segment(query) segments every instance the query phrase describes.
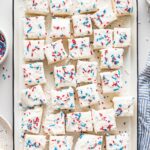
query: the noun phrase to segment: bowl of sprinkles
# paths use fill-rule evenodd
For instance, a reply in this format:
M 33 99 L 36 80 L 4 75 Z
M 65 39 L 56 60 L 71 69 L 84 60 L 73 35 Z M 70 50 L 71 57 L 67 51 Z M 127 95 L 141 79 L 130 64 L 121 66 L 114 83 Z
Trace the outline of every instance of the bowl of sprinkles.
M 7 56 L 8 52 L 6 39 L 5 35 L 0 29 L 0 64 L 3 63 Z

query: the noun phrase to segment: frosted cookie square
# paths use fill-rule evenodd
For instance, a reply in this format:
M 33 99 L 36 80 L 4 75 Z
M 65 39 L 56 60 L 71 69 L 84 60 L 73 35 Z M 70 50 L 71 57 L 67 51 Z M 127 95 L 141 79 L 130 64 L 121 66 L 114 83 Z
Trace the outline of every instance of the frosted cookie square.
M 71 34 L 70 27 L 70 18 L 65 18 L 55 17 L 57 18 L 52 18 L 51 26 L 50 37 L 53 38 L 70 38 Z
M 92 119 L 91 112 L 91 111 L 87 112 L 75 112 L 67 114 L 66 121 L 66 131 L 69 132 L 84 132 L 93 131 Z
M 31 88 L 26 89 L 22 90 L 21 97 L 22 102 L 25 107 L 32 107 L 45 104 L 47 103 L 47 99 L 43 90 L 41 86 L 39 85 L 35 86 L 34 86 Z
M 87 37 L 83 38 L 70 39 L 68 40 L 69 54 L 69 58 L 74 60 L 81 59 L 86 59 L 91 58 L 92 54 L 93 56 L 93 51 L 90 44 L 90 39 Z
M 106 149 L 109 150 L 128 150 L 129 148 L 129 135 L 126 133 L 122 133 L 117 135 L 112 135 L 106 136 Z
M 65 66 L 56 67 L 54 68 L 54 72 L 55 84 L 56 88 L 67 87 L 71 87 L 69 86 L 76 87 L 76 78 L 75 67 L 72 65 L 67 65 Z
M 49 149 L 50 150 L 72 150 L 73 144 L 73 136 L 50 136 Z
M 70 88 L 59 90 L 51 90 L 51 96 L 52 106 L 55 110 L 70 109 L 68 110 L 75 109 L 75 103 L 74 96 L 74 92 L 73 88 L 70 87 Z
M 114 93 L 118 92 L 117 93 L 121 91 L 122 87 L 121 71 L 119 70 L 115 70 L 117 71 L 107 72 L 100 73 L 101 78 L 102 88 L 104 94 L 109 93 Z
M 36 150 L 34 149 L 39 150 L 45 150 L 47 141 L 46 138 L 46 136 L 42 135 L 32 135 L 26 134 L 25 137 L 24 145 L 24 149 L 22 150 Z
M 114 28 L 114 47 L 127 47 L 131 45 L 131 29 L 129 28 Z
M 124 97 L 114 97 L 113 100 L 115 113 L 116 117 L 122 117 L 126 116 L 129 117 L 134 115 L 134 97 L 128 96 Z
M 61 16 L 72 15 L 73 11 L 72 13 L 72 1 L 70 0 L 50 0 L 50 8 L 52 15 Z
M 41 121 L 42 117 L 43 109 L 42 107 L 37 107 L 33 109 L 29 109 L 24 112 L 22 117 L 21 124 L 21 130 L 25 133 L 29 133 L 38 134 L 40 130 L 41 125 Z
M 82 86 L 76 88 L 78 96 L 80 105 L 81 107 L 85 107 L 90 106 L 96 104 L 100 101 L 100 96 L 98 92 L 98 88 L 96 84 L 90 84 Z
M 48 1 L 46 0 L 25 0 L 25 10 L 26 8 L 25 12 L 28 14 L 34 14 L 45 15 L 49 13 L 49 8 Z
M 44 39 L 46 38 L 46 34 L 45 21 L 45 17 L 43 16 L 37 16 L 35 17 L 26 17 L 24 20 L 24 35 L 26 39 Z
M 77 141 L 75 145 L 75 150 L 86 150 L 90 149 L 97 150 L 102 150 L 103 138 L 102 136 L 87 134 L 81 134 Z
M 113 0 L 113 3 L 115 11 L 118 16 L 131 15 L 133 12 L 133 4 L 132 0 Z
M 24 57 L 25 61 L 40 61 L 44 60 L 45 56 L 44 58 L 44 40 L 25 40 L 24 43 Z
M 116 20 L 117 20 L 116 14 L 113 12 L 112 8 L 108 7 L 103 7 L 105 8 L 102 8 L 90 17 L 92 17 L 92 20 L 96 27 L 101 28 L 105 28 L 106 27 Z
M 92 35 L 92 24 L 91 20 L 90 15 L 74 15 L 72 18 L 73 22 L 73 26 L 74 34 L 75 37 L 80 37 Z
M 96 82 L 97 80 L 98 67 L 98 63 L 94 61 L 92 62 L 82 61 L 78 61 L 77 66 L 77 83 L 83 83 L 81 82 L 87 83 Z
M 45 133 L 54 135 L 61 134 L 65 134 L 65 114 L 63 112 L 59 112 L 61 113 L 53 114 L 48 113 L 46 117 L 44 122 L 43 127 Z
M 124 49 L 120 48 L 106 48 L 108 49 L 104 49 L 100 50 L 101 55 L 99 56 L 101 56 L 100 63 L 100 68 L 103 69 L 118 69 L 123 66 L 123 57 Z
M 94 44 L 93 42 L 94 49 L 100 49 L 110 47 L 112 47 L 113 41 L 113 30 L 109 29 L 95 29 L 94 32 Z
M 58 40 L 58 41 L 48 44 L 45 46 L 45 54 L 48 61 L 48 64 L 50 64 L 58 62 L 63 60 L 67 58 L 67 54 L 65 50 L 63 45 L 62 40 Z
M 104 110 L 95 111 L 97 110 L 92 110 L 92 114 L 94 127 L 94 130 L 96 133 L 101 132 L 113 131 L 116 130 L 116 125 L 115 114 L 113 109 L 102 109 Z
M 23 72 L 24 80 L 25 85 L 31 86 L 34 85 L 47 83 L 46 82 L 44 71 L 43 63 L 39 62 L 35 63 L 29 64 L 24 64 L 22 68 L 23 68 Z

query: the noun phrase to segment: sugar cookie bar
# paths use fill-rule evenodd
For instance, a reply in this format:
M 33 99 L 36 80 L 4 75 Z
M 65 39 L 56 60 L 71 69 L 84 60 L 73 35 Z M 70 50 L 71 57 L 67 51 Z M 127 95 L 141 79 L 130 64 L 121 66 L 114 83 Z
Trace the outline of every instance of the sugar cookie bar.
M 89 37 L 85 37 L 83 38 L 70 39 L 68 40 L 69 54 L 69 58 L 74 60 L 81 59 L 86 59 L 91 58 L 92 54 L 93 56 L 93 51 L 90 44 L 90 40 Z
M 24 57 L 25 61 L 40 61 L 44 60 L 45 56 L 44 58 L 44 40 L 25 40 L 24 43 Z
M 109 29 L 95 29 L 94 32 L 94 41 L 93 45 L 94 49 L 100 49 L 105 48 L 112 47 L 113 41 L 113 30 Z
M 129 28 L 114 28 L 114 47 L 127 47 L 131 45 L 131 29 Z
M 106 27 L 116 20 L 117 20 L 116 14 L 113 12 L 112 8 L 108 7 L 103 7 L 105 8 L 102 8 L 90 17 L 92 17 L 92 20 L 96 27 L 101 28 L 105 28 Z
M 21 124 L 21 130 L 25 133 L 29 133 L 38 134 L 40 130 L 41 125 L 41 121 L 42 117 L 43 109 L 42 107 L 37 107 L 33 109 L 29 109 L 25 111 L 22 117 Z
M 91 19 L 89 15 L 74 15 L 72 18 L 73 22 L 73 26 L 74 34 L 75 37 L 79 37 L 88 36 L 92 34 L 92 24 Z
M 100 63 L 101 61 L 100 65 L 100 68 L 103 69 L 118 69 L 123 66 L 123 57 L 124 49 L 120 48 L 106 48 L 108 49 L 104 49 L 100 50 L 101 56 Z
M 46 0 L 25 0 L 25 10 L 26 8 L 25 12 L 28 14 L 34 14 L 45 15 L 49 13 L 49 8 L 48 1 Z
M 51 26 L 50 37 L 53 38 L 70 38 L 71 34 L 70 27 L 70 18 L 65 18 L 55 17 L 57 18 L 52 18 Z
M 72 87 L 70 86 L 75 87 L 76 87 L 76 78 L 75 67 L 72 65 L 68 65 L 64 66 L 56 67 L 54 68 L 54 72 L 55 84 L 56 88 L 67 87 Z
M 45 104 L 47 103 L 47 99 L 43 90 L 41 86 L 39 85 L 35 86 L 34 87 L 22 90 L 21 97 L 21 99 L 24 106 L 25 104 L 25 107 L 32 107 L 40 105 Z
M 93 131 L 92 119 L 91 112 L 91 111 L 87 112 L 75 112 L 67 114 L 66 121 L 66 131 L 69 132 L 84 132 Z
M 126 133 L 122 133 L 117 135 L 112 135 L 106 136 L 106 149 L 109 150 L 128 150 L 129 148 L 129 135 Z
M 22 68 L 23 68 L 23 72 L 24 80 L 25 85 L 31 86 L 32 85 L 42 84 L 46 83 L 46 81 L 44 71 L 43 63 L 42 62 L 38 62 L 36 63 L 28 64 L 24 64 Z
M 53 114 L 48 113 L 46 117 L 44 122 L 43 127 L 45 133 L 54 135 L 61 134 L 65 134 L 65 114 L 63 112 L 59 112 L 61 113 Z
M 26 39 L 44 39 L 46 38 L 46 34 L 45 21 L 45 17 L 43 16 L 37 16 L 35 17 L 26 17 L 24 20 L 24 35 Z
M 72 150 L 73 144 L 73 136 L 50 136 L 49 149 L 50 150 Z
M 102 150 L 103 138 L 102 136 L 95 135 L 85 134 L 81 134 L 77 141 L 75 145 L 75 150 L 91 150 L 89 149 L 98 150 Z
M 74 96 L 74 92 L 73 88 L 70 87 L 70 88 L 59 90 L 51 90 L 51 97 L 52 105 L 53 109 L 58 110 L 67 109 L 72 110 L 70 109 L 75 109 L 75 103 Z
M 127 116 L 127 117 L 135 115 L 134 114 L 134 97 L 128 96 L 124 97 L 114 97 L 113 99 L 115 114 L 117 117 L 122 117 Z
M 116 130 L 116 125 L 115 114 L 113 109 L 102 109 L 104 110 L 95 111 L 97 110 L 92 110 L 92 114 L 94 127 L 94 131 L 97 133 L 98 132 L 103 132 L 112 131 Z
M 70 0 L 50 0 L 50 8 L 52 15 L 61 16 L 72 15 L 73 11 L 72 13 L 72 1 Z
M 57 40 L 59 41 L 53 42 L 51 43 L 46 45 L 45 48 L 45 54 L 48 61 L 48 64 L 50 64 L 58 62 L 63 60 L 67 58 L 67 54 L 65 50 L 63 45 L 62 40 Z
M 32 135 L 26 134 L 25 137 L 24 145 L 24 149 L 22 150 L 45 150 L 46 146 L 46 141 L 47 143 L 46 136 L 42 135 Z
M 120 70 L 119 70 L 115 70 L 117 71 L 107 72 L 100 73 L 102 84 L 102 89 L 104 94 L 107 93 L 113 93 L 120 92 L 120 91 L 122 88 L 121 72 Z
M 80 105 L 81 107 L 85 107 L 90 106 L 96 104 L 100 101 L 100 96 L 98 92 L 98 88 L 96 84 L 90 84 L 82 86 L 76 88 L 78 96 Z
M 113 3 L 115 11 L 117 15 L 118 16 L 131 15 L 133 12 L 133 4 L 132 0 L 113 0 Z

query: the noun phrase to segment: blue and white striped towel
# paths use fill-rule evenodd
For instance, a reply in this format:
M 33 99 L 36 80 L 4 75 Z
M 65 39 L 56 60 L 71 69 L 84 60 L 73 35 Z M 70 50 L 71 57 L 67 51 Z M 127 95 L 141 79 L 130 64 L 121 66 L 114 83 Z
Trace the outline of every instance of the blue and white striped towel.
M 139 76 L 139 90 L 138 111 L 138 150 L 150 150 L 150 54 L 149 52 L 148 60 L 145 68 L 141 74 Z

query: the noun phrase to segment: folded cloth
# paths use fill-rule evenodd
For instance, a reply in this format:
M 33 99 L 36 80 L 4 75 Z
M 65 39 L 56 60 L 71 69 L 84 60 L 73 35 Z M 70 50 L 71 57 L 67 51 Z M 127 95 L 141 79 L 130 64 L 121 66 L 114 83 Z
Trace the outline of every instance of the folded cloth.
M 146 64 L 146 66 L 142 73 L 139 76 L 139 93 L 138 98 L 139 96 L 138 103 L 138 150 L 149 150 L 150 148 L 150 54 L 149 52 L 148 60 Z

